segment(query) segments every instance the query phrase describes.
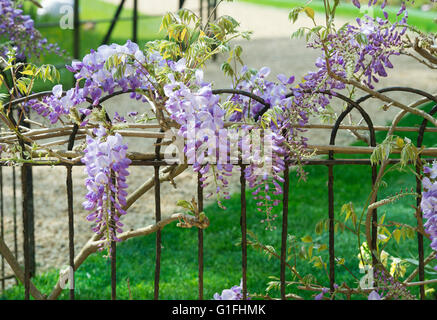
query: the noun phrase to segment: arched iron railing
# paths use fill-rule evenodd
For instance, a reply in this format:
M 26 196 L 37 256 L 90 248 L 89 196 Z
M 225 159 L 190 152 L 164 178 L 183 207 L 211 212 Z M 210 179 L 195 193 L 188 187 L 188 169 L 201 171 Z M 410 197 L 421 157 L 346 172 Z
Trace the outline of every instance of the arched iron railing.
M 355 110 L 359 113 L 367 125 L 356 128 L 369 131 L 369 147 L 358 150 L 369 154 L 377 144 L 376 137 L 376 130 L 386 130 L 383 128 L 375 127 L 370 116 L 361 105 L 372 96 L 367 95 L 353 101 L 344 95 L 337 93 L 332 98 L 339 99 L 347 104 L 347 108 L 341 113 L 333 126 L 318 127 L 331 129 L 329 146 L 321 148 L 314 145 L 314 149 L 320 149 L 323 153 L 328 155 L 327 159 L 310 159 L 304 165 L 318 165 L 327 166 L 328 170 L 329 255 L 329 271 L 330 289 L 334 291 L 335 276 L 334 195 L 334 165 L 370 165 L 372 186 L 376 183 L 377 166 L 371 164 L 370 159 L 337 159 L 333 156 L 338 150 L 335 143 L 338 131 L 347 128 L 341 124 L 348 114 Z M 5 259 L 10 265 L 15 264 L 18 258 L 17 233 L 18 224 L 17 217 L 16 174 L 13 166 L 13 214 L 14 250 L 8 255 L 2 255 L 1 262 L 1 280 L 2 290 L 5 290 L 5 281 L 15 277 L 24 283 L 25 289 L 25 299 L 29 299 L 31 295 L 41 299 L 30 281 L 31 274 L 30 269 L 29 227 L 25 197 L 23 201 L 24 259 L 24 272 L 13 275 L 5 275 Z M 156 151 L 151 155 L 144 155 L 133 160 L 132 165 L 143 166 L 150 166 L 154 168 L 153 182 L 155 203 L 155 222 L 159 223 L 161 219 L 161 186 L 160 168 L 169 164 L 162 159 L 160 147 L 162 140 L 162 135 L 156 134 Z M 284 175 L 280 263 L 280 270 L 281 298 L 286 300 L 286 260 L 289 211 L 289 194 L 290 190 L 289 169 L 287 165 Z M 240 162 L 241 171 L 240 180 L 241 203 L 240 218 L 242 241 L 242 271 L 243 297 L 247 299 L 247 245 L 247 219 L 246 180 L 244 174 L 245 164 Z M 66 184 L 67 190 L 69 238 L 69 264 L 74 272 L 76 268 L 74 244 L 74 220 L 72 167 L 82 163 L 59 163 L 55 165 L 65 166 L 67 174 Z M 204 237 L 203 230 L 199 227 L 197 244 L 198 254 L 198 293 L 199 299 L 203 299 L 204 277 Z M 161 231 L 158 227 L 156 234 L 156 247 L 154 289 L 154 299 L 159 299 L 159 288 L 161 261 Z M 423 91 L 404 87 L 395 87 L 379 90 L 380 93 L 395 92 L 407 92 L 421 96 L 436 104 L 429 113 L 433 117 L 437 111 L 437 98 Z M 244 95 L 264 105 L 263 109 L 257 118 L 270 107 L 263 99 L 253 94 L 238 90 L 224 89 L 212 91 L 216 94 L 233 94 Z M 114 300 L 117 296 L 116 242 L 112 242 L 113 257 L 111 263 L 111 295 Z M 417 232 L 419 263 L 418 272 L 420 281 L 424 281 L 425 277 L 424 268 L 425 264 L 423 236 Z M 3 166 L 3 162 L 0 166 L 0 226 L 1 238 L 4 238 Z M 66 157 L 73 157 L 73 146 L 79 132 L 79 127 L 75 124 L 68 133 L 67 150 Z M 417 146 L 421 148 L 427 127 L 428 119 L 424 119 L 419 128 L 408 128 L 408 131 L 418 131 Z M 197 201 L 200 212 L 204 208 L 203 191 L 199 173 L 197 184 Z M 378 218 L 376 208 L 372 213 L 372 243 L 375 248 L 377 235 L 376 224 Z M 17 99 L 11 103 L 12 107 L 21 103 L 28 99 L 38 99 L 52 92 L 42 92 L 26 98 Z M 105 101 L 126 92 L 118 91 L 101 99 L 99 107 Z M 48 299 L 56 298 L 59 294 L 61 289 L 58 285 Z M 421 180 L 417 177 L 416 190 L 419 195 L 422 190 Z M 70 290 L 70 298 L 75 299 L 74 284 Z M 417 214 L 418 227 L 422 227 L 421 215 Z M 421 285 L 420 298 L 424 299 L 424 289 Z M 422 169 L 417 162 L 416 171 L 419 175 Z M 437 156 L 436 149 L 426 155 Z M 289 166 L 295 165 L 294 161 L 286 160 Z M 390 163 L 396 163 L 399 159 L 391 159 Z M 25 187 L 27 182 L 22 178 L 22 183 Z M 22 166 L 30 166 L 33 164 L 25 163 Z M 348 153 L 350 149 L 345 148 L 344 153 Z M 417 208 L 420 204 L 420 199 L 417 199 Z M 3 239 L 0 244 L 5 247 Z

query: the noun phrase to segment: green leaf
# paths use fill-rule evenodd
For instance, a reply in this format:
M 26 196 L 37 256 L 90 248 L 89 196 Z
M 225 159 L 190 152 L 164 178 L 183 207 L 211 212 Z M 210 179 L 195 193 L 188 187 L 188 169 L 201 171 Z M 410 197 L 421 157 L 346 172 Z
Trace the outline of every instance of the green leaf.
M 308 249 L 308 257 L 311 258 L 313 253 L 313 249 L 314 247 L 312 244 Z
M 401 234 L 402 236 L 400 229 L 395 229 L 397 230 L 393 231 L 392 235 L 393 237 L 396 241 L 398 243 L 400 242 Z
M 20 74 L 26 75 L 33 76 L 34 74 L 33 70 L 24 70 L 20 72 L 22 73 Z
M 318 222 L 315 227 L 315 231 L 317 235 L 321 235 L 323 232 L 323 225 L 324 221 L 322 220 Z
M 297 21 L 299 14 L 302 12 L 303 8 L 304 7 L 295 7 L 297 8 L 293 8 L 289 14 L 289 20 L 293 22 L 291 23 L 295 23 Z
M 324 250 L 328 249 L 327 245 L 325 244 L 321 244 L 318 248 L 318 252 L 324 251 Z
M 301 238 L 302 243 L 303 242 L 308 243 L 312 243 L 313 241 L 312 237 L 309 235 L 307 235 Z
M 177 202 L 177 206 L 187 209 L 191 211 L 194 211 L 194 209 L 191 203 L 185 200 L 178 200 Z
M 312 19 L 313 20 L 314 20 L 314 16 L 315 14 L 314 9 L 313 9 L 309 7 L 305 7 L 304 10 L 308 17 Z

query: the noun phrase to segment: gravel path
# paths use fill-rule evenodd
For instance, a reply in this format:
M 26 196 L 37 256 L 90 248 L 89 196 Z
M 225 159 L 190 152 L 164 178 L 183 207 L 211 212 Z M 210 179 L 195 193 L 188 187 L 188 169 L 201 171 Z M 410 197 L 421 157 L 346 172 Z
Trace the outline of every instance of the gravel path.
M 297 28 L 288 21 L 288 10 L 277 9 L 237 2 L 238 3 L 224 3 L 220 9 L 219 14 L 229 14 L 241 22 L 241 30 L 254 30 L 253 41 L 238 41 L 244 48 L 243 60 L 251 67 L 258 68 L 268 65 L 272 71 L 272 76 L 280 73 L 294 74 L 298 80 L 309 70 L 314 69 L 314 63 L 319 53 L 305 47 L 304 41 L 290 39 L 290 35 Z M 34 171 L 35 191 L 35 208 L 37 268 L 39 272 L 66 265 L 68 260 L 68 229 L 66 189 L 65 185 L 66 173 L 64 168 L 36 167 Z M 431 92 L 437 92 L 437 75 L 429 72 L 426 68 L 403 57 L 392 59 L 396 69 L 388 79 L 381 81 L 381 87 L 393 85 L 404 86 L 411 86 Z M 189 170 L 174 180 L 179 188 L 175 189 L 167 183 L 162 185 L 162 209 L 164 217 L 176 211 L 175 202 L 180 199 L 191 199 L 196 189 L 195 177 Z M 76 250 L 80 249 L 92 234 L 89 223 L 85 219 L 85 212 L 80 208 L 85 191 L 83 184 L 85 176 L 82 168 L 73 168 L 74 184 L 75 230 Z M 124 219 L 126 229 L 147 225 L 153 220 L 154 206 L 153 192 L 145 195 L 129 209 L 129 213 Z M 4 168 L 4 192 L 6 213 L 5 238 L 10 247 L 13 247 L 12 218 L 12 181 L 10 168 Z M 177 8 L 177 1 L 140 1 L 140 11 L 149 14 L 160 14 Z M 115 110 L 121 113 L 135 109 L 144 111 L 144 105 L 131 101 L 127 96 L 119 96 L 105 105 L 111 114 Z M 211 63 L 206 69 L 205 78 L 213 82 L 217 88 L 227 88 L 228 84 L 219 68 L 223 57 L 219 57 L 216 62 Z M 365 106 L 376 124 L 385 124 L 398 111 L 393 108 L 383 112 L 378 103 L 373 102 Z M 152 169 L 134 167 L 128 180 L 130 193 L 152 175 Z M 309 134 L 311 144 L 328 144 L 328 132 L 321 130 L 315 130 Z M 130 148 L 136 151 L 150 152 L 151 144 L 129 138 Z M 350 136 L 340 135 L 339 144 L 351 142 Z M 187 0 L 187 7 L 196 9 L 197 0 Z M 404 94 L 401 98 L 405 104 L 415 99 Z M 22 249 L 21 228 L 19 228 L 19 249 Z M 341 111 L 342 105 L 337 103 L 334 107 L 337 112 Z M 303 17 L 300 25 L 309 24 L 309 20 Z M 119 0 L 106 0 L 111 3 Z M 18 213 L 21 222 L 21 209 Z M 315 19 L 322 19 L 318 14 Z M 132 1 L 127 1 L 128 7 Z M 20 197 L 18 203 L 20 208 Z

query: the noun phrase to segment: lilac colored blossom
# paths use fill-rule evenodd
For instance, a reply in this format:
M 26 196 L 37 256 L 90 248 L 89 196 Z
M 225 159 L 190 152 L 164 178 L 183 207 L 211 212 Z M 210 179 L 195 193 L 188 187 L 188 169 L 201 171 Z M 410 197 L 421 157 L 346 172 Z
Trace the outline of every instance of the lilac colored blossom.
M 278 205 L 278 201 L 269 194 L 270 187 L 278 195 L 282 190 L 279 185 L 282 179 L 279 175 L 285 168 L 283 157 L 287 152 L 284 146 L 286 139 L 283 135 L 284 129 L 282 124 L 286 118 L 276 114 L 277 121 L 275 126 L 271 120 L 267 125 L 271 127 L 264 131 L 264 142 L 263 149 L 252 141 L 250 132 L 263 129 L 260 123 L 250 125 L 246 125 L 234 130 L 224 128 L 224 121 L 239 122 L 255 118 L 260 112 L 264 105 L 258 103 L 243 95 L 235 95 L 226 100 L 242 107 L 242 111 L 236 111 L 228 115 L 220 104 L 220 97 L 213 94 L 211 84 L 203 81 L 203 73 L 197 70 L 193 76 L 192 82 L 188 85 L 180 81 L 176 81 L 177 74 L 169 76 L 169 83 L 164 86 L 164 91 L 167 98 L 166 107 L 170 114 L 170 118 L 180 124 L 179 135 L 187 139 L 184 151 L 195 171 L 199 171 L 203 175 L 204 186 L 208 185 L 207 178 L 212 176 L 217 184 L 216 190 L 218 194 L 222 193 L 225 199 L 229 198 L 227 175 L 231 175 L 234 167 L 229 155 L 232 146 L 237 146 L 242 152 L 242 162 L 248 164 L 244 173 L 250 188 L 260 187 L 265 194 L 257 196 L 260 211 L 262 206 L 267 216 L 265 221 L 269 222 L 275 218 L 271 213 L 274 206 Z M 278 76 L 279 83 L 274 83 L 266 80 L 270 72 L 269 68 L 264 67 L 258 72 L 240 82 L 236 89 L 252 92 L 264 99 L 267 103 L 285 111 L 291 104 L 292 98 L 286 96 L 290 85 L 294 82 L 294 77 Z M 206 165 L 208 157 L 215 157 L 218 161 L 211 175 L 212 166 Z M 245 78 L 248 67 L 242 69 L 241 75 Z
M 124 91 L 149 88 L 151 85 L 147 78 L 140 71 L 141 65 L 145 60 L 144 54 L 139 50 L 138 45 L 128 40 L 125 45 L 112 44 L 111 46 L 104 45 L 84 57 L 82 62 L 74 61 L 67 69 L 74 73 L 77 80 L 85 79 L 83 87 L 79 87 L 79 81 L 75 87 L 66 92 L 65 96 L 61 96 L 62 88 L 60 85 L 53 87 L 53 95 L 45 97 L 40 101 L 36 100 L 30 100 L 27 104 L 41 115 L 48 118 L 52 124 L 56 123 L 63 115 L 69 115 L 71 107 L 75 107 L 84 102 L 88 99 L 93 101 L 93 106 L 97 106 L 104 93 L 111 94 L 117 89 L 121 89 Z M 131 64 L 126 63 L 125 73 L 118 77 L 114 77 L 115 70 L 106 70 L 104 67 L 105 62 L 114 55 L 119 55 L 120 58 L 127 60 L 128 55 L 137 59 Z M 84 108 L 78 109 L 82 115 L 86 116 L 90 115 L 91 111 Z M 117 113 L 114 120 L 117 122 L 124 122 L 124 118 Z
M 374 83 L 379 82 L 379 77 L 387 77 L 387 69 L 394 68 L 389 57 L 399 55 L 403 46 L 403 35 L 405 34 L 407 26 L 407 12 L 403 10 L 404 15 L 401 20 L 392 24 L 388 18 L 388 14 L 384 11 L 385 20 L 378 17 L 374 18 L 366 15 L 361 19 L 356 19 L 358 25 L 347 25 L 336 33 L 332 33 L 327 36 L 326 50 L 333 53 L 328 58 L 324 55 L 317 61 L 316 66 L 320 68 L 317 72 L 311 73 L 304 78 L 310 83 L 305 82 L 305 87 L 310 88 L 319 88 L 323 90 L 341 89 L 345 86 L 328 75 L 328 66 L 332 73 L 338 76 L 346 79 L 350 79 L 355 75 L 360 75 L 363 79 L 363 83 L 374 90 Z M 317 49 L 324 49 L 320 39 L 316 39 L 308 46 Z M 318 81 L 322 86 L 315 86 Z M 401 31 L 397 30 L 402 27 Z
M 242 279 L 240 285 L 231 287 L 233 288 L 228 289 L 224 289 L 221 294 L 215 293 L 213 297 L 214 300 L 243 300 L 242 286 Z M 247 299 L 250 300 L 249 296 Z
M 98 234 L 102 234 L 102 240 L 104 240 L 109 251 L 111 241 L 120 241 L 116 235 L 124 231 L 122 230 L 123 224 L 120 220 L 120 216 L 125 215 L 126 211 L 122 207 L 126 205 L 127 187 L 126 178 L 129 174 L 128 170 L 131 160 L 127 158 L 127 144 L 124 144 L 121 136 L 117 133 L 114 135 L 108 135 L 106 129 L 101 126 L 93 130 L 95 137 L 87 136 L 86 139 L 87 146 L 84 151 L 85 155 L 81 160 L 86 166 L 84 170 L 87 175 L 85 183 L 88 191 L 86 195 L 86 201 L 82 203 L 85 210 L 91 211 L 86 220 L 93 221 L 97 224 L 92 230 Z
M 395 300 L 400 299 L 405 300 L 403 299 L 413 300 L 414 298 L 403 283 L 395 279 L 390 273 L 383 269 L 375 269 L 374 272 L 375 285 L 374 283 L 375 289 L 368 295 L 368 300 L 381 300 L 386 299 Z
M 372 290 L 368 296 L 368 300 L 381 300 L 382 298 L 374 289 L 373 292 Z
M 21 58 L 33 56 L 39 57 L 42 52 L 52 52 L 58 54 L 62 53 L 61 52 L 60 48 L 54 44 L 48 43 L 47 39 L 43 38 L 39 32 L 34 26 L 34 22 L 29 15 L 24 15 L 21 4 L 15 4 L 14 1 L 8 0 L 0 0 L 0 37 L 5 37 L 8 41 L 0 45 L 0 55 L 6 56 L 10 47 L 15 47 L 17 57 Z
M 26 106 L 31 108 L 35 111 L 40 115 L 49 119 L 52 124 L 54 124 L 62 117 L 70 114 L 70 108 L 85 101 L 77 91 L 81 90 L 76 87 L 69 90 L 64 94 L 62 89 L 62 85 L 55 85 L 52 90 L 52 95 L 46 96 L 40 101 L 36 99 L 32 99 L 27 102 Z M 83 113 L 87 113 L 89 112 L 81 111 Z
M 322 288 L 322 290 L 319 294 L 315 296 L 315 300 L 322 300 L 325 294 L 329 292 L 329 289 L 327 288 Z
M 353 4 L 358 8 L 362 7 L 361 6 L 360 2 L 358 1 L 360 0 L 352 0 Z

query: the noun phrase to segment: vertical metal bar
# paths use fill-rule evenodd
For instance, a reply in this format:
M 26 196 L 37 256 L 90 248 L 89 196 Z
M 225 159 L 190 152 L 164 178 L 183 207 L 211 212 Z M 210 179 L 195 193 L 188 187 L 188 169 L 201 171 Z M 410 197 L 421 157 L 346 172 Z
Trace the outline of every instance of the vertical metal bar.
M 211 14 L 211 0 L 207 0 L 207 17 L 208 19 Z
M 12 167 L 12 174 L 13 186 L 12 184 L 13 190 L 13 222 L 14 250 L 14 254 L 16 259 L 18 259 L 18 250 L 17 231 L 17 204 L 16 199 L 17 201 L 16 190 L 16 172 L 15 167 L 16 166 Z
M 4 241 L 4 217 L 3 188 L 3 168 L 4 167 L 0 166 L 0 236 Z M 5 263 L 3 255 L 2 254 L 1 261 L 1 279 L 2 277 L 1 286 L 3 292 L 5 289 Z
M 203 0 L 199 0 L 199 15 L 201 22 L 203 19 Z
M 377 211 L 375 208 L 372 212 L 372 229 L 371 227 L 372 233 L 372 244 L 371 246 L 375 251 L 377 247 L 377 228 L 378 218 Z M 377 165 L 372 165 L 372 189 L 375 184 L 377 176 Z M 372 263 L 374 267 L 377 264 L 377 260 L 375 256 L 372 251 Z M 374 200 L 377 201 L 377 195 Z
M 377 209 L 373 209 L 372 213 L 371 244 L 371 249 L 372 247 L 375 251 L 377 247 L 378 229 L 377 227 L 378 219 Z M 370 141 L 369 146 L 374 147 L 376 147 L 376 137 L 375 130 L 372 123 L 368 123 L 369 132 L 370 136 Z M 375 185 L 378 173 L 378 166 L 375 164 L 371 166 L 372 180 L 372 190 Z M 378 260 L 373 253 L 371 253 L 372 259 L 372 266 L 376 266 Z M 377 200 L 377 195 L 376 193 L 375 200 L 376 202 Z
M 117 272 L 116 268 L 117 256 L 117 246 L 116 241 L 112 240 L 111 243 L 110 253 L 111 261 L 111 299 L 116 301 L 117 297 L 116 291 L 117 283 Z M 116 215 L 114 203 L 111 202 L 111 217 L 108 227 L 113 229 L 114 235 L 116 231 L 116 223 L 113 217 Z M 111 174 L 112 179 L 112 183 L 116 188 L 116 179 L 114 171 L 112 171 Z M 116 199 L 116 195 L 114 191 L 111 191 L 111 196 L 112 194 L 113 199 Z
M 67 189 L 68 213 L 69 237 L 69 263 L 71 272 L 69 272 L 70 300 L 75 300 L 75 291 L 74 289 L 75 285 L 75 281 L 74 250 L 74 220 L 73 197 L 73 192 L 72 171 L 72 167 L 70 164 L 67 168 L 67 177 L 66 181 Z
M 183 9 L 182 8 L 184 4 L 185 0 L 179 0 L 179 9 Z
M 116 243 L 115 241 L 111 241 L 111 300 L 115 300 L 117 299 L 116 290 L 117 277 L 116 274 L 116 254 L 117 256 L 116 247 Z
M 75 253 L 74 242 L 74 209 L 73 204 L 74 198 L 73 191 L 72 168 L 71 164 L 65 168 L 67 168 L 67 177 L 66 181 L 67 189 L 68 214 L 69 236 L 69 260 L 70 270 L 69 274 L 70 296 L 70 300 L 75 300 L 75 272 L 74 257 Z M 75 138 L 79 128 L 77 124 L 75 124 L 72 132 L 69 138 L 67 149 L 72 150 L 74 146 Z
M 23 240 L 24 262 L 24 276 L 25 300 L 30 300 L 30 280 L 31 276 L 35 271 L 34 223 L 33 190 L 33 185 L 32 168 L 28 163 L 24 163 L 21 168 L 21 186 L 23 229 Z M 22 125 L 27 127 L 31 126 L 23 121 L 24 115 L 20 114 L 21 110 L 17 110 L 18 116 L 18 125 Z M 20 146 L 22 149 L 22 156 L 25 157 L 23 153 L 25 149 L 25 144 L 23 140 L 20 140 Z
M 14 254 L 16 259 L 18 260 L 18 249 L 17 230 L 18 229 L 17 222 L 17 206 L 16 185 L 16 172 L 15 167 L 12 167 L 12 171 L 13 189 L 13 227 L 14 247 Z M 16 284 L 18 284 L 18 280 L 16 277 Z
M 286 299 L 285 273 L 286 261 L 287 247 L 288 225 L 288 216 L 289 194 L 289 168 L 287 163 L 284 172 L 283 199 L 283 204 L 282 227 L 281 252 L 280 262 L 281 261 L 280 269 L 281 297 L 282 301 Z
M 81 0 L 74 0 L 74 18 L 73 23 L 74 27 L 73 34 L 73 58 L 75 59 L 79 59 L 80 57 L 80 9 L 79 11 L 80 6 L 79 1 Z
M 154 299 L 157 300 L 159 299 L 159 285 L 160 275 L 161 253 L 161 228 L 156 233 L 156 249 L 155 272 L 154 295 Z M 160 168 L 157 164 L 154 168 L 154 177 L 155 199 L 155 219 L 156 223 L 161 222 L 161 215 L 160 192 L 160 187 L 159 170 Z
M 329 209 L 328 207 L 329 213 L 329 267 L 330 289 L 332 293 L 334 291 L 335 275 L 335 248 L 334 231 L 335 233 L 334 226 L 334 183 L 333 166 L 329 164 L 328 169 L 328 187 Z
M 213 15 L 213 19 L 214 21 L 217 20 L 217 10 L 218 12 L 217 4 L 217 0 L 213 0 L 213 8 L 214 12 Z
M 240 221 L 242 238 L 242 272 L 243 300 L 247 300 L 247 231 L 246 208 L 246 188 L 245 169 L 245 165 L 241 165 L 241 173 L 240 177 L 241 191 L 241 217 Z
M 217 20 L 217 9 L 218 11 L 217 4 L 217 0 L 208 0 L 209 3 L 212 2 L 212 7 L 210 15 L 211 13 L 212 15 L 212 20 L 215 21 Z M 215 53 L 212 57 L 212 59 L 214 62 L 217 61 L 218 55 L 216 54 Z M 209 19 L 209 16 L 208 17 Z
M 28 188 L 26 177 L 27 173 L 26 172 L 27 163 L 24 163 L 21 169 L 22 196 L 22 205 L 23 211 L 22 209 L 23 221 L 23 239 L 24 261 L 24 278 L 25 296 L 25 300 L 30 300 L 30 267 L 29 232 L 29 224 L 28 209 L 26 201 L 26 196 L 28 192 L 27 188 Z
M 132 38 L 135 43 L 138 41 L 138 0 L 133 0 L 133 29 L 132 34 L 133 32 Z
M 126 0 L 121 0 L 121 2 L 117 9 L 115 14 L 111 22 L 111 24 L 102 42 L 102 44 L 107 44 L 109 41 L 112 34 L 114 28 L 117 22 L 123 8 L 125 1 Z
M 199 296 L 199 300 L 203 300 L 204 278 L 204 247 L 203 230 L 199 228 L 198 231 L 198 284 Z M 199 213 L 203 211 L 203 191 L 201 179 L 202 176 L 200 172 L 198 174 L 198 184 L 197 189 L 198 207 Z

